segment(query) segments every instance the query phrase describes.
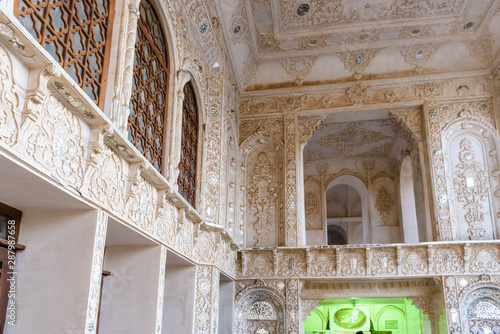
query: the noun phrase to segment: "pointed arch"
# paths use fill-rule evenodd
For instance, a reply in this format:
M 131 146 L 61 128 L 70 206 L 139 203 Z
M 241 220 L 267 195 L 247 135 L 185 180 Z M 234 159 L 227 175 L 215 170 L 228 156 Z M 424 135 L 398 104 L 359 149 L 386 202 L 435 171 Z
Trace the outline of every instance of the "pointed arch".
M 188 81 L 184 86 L 183 91 L 184 97 L 182 111 L 181 152 L 180 159 L 178 167 L 179 171 L 177 182 L 179 192 L 194 208 L 196 199 L 197 187 L 198 164 L 199 146 L 199 111 L 194 88 L 192 82 Z

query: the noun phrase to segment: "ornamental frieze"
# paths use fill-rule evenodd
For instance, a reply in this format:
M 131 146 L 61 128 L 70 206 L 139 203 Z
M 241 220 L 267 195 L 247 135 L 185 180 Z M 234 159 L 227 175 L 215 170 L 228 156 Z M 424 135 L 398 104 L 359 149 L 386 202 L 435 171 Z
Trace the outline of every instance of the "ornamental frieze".
M 357 81 L 356 83 L 331 85 L 327 94 L 314 87 L 301 88 L 303 95 L 290 95 L 286 90 L 276 90 L 274 97 L 265 97 L 255 93 L 250 97 L 242 96 L 240 108 L 240 116 L 260 115 L 273 115 L 289 110 L 294 110 L 298 112 L 313 111 L 327 111 L 339 108 L 346 108 L 356 104 L 364 104 L 366 108 L 373 105 L 382 104 L 404 103 L 409 104 L 416 103 L 421 104 L 424 100 L 443 99 L 451 99 L 461 97 L 459 87 L 468 86 L 468 97 L 489 97 L 494 93 L 494 82 L 492 76 L 475 76 L 475 77 L 451 79 L 445 81 L 435 80 L 422 83 L 400 82 L 396 84 Z
M 239 273 L 239 279 L 249 279 L 263 277 L 276 279 L 290 277 L 300 277 L 305 275 L 309 278 L 368 277 L 398 277 L 431 276 L 444 274 L 455 275 L 473 274 L 489 272 L 493 273 L 498 271 L 500 267 L 500 243 L 496 242 L 480 243 L 471 241 L 467 243 L 431 243 L 427 245 L 393 245 L 341 246 L 310 246 L 294 248 L 276 248 L 272 249 L 246 248 L 242 250 L 238 262 L 242 269 Z

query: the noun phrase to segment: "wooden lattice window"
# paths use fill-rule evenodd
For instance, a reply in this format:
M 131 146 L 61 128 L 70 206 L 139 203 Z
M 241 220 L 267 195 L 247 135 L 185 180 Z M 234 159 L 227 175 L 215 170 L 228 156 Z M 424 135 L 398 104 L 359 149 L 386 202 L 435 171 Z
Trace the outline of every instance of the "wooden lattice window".
M 111 30 L 113 15 L 114 0 L 16 0 L 14 10 L 21 23 L 67 72 L 99 107 L 103 107 L 110 48 Z
M 128 134 L 129 139 L 159 171 L 163 170 L 164 126 L 166 119 L 169 70 L 168 65 L 167 47 L 160 21 L 152 4 L 147 0 L 142 0 L 140 6 L 140 17 L 138 21 L 132 88 L 132 95 L 130 105 L 129 127 Z
M 186 200 L 193 206 L 195 202 L 197 165 L 198 135 L 198 111 L 194 91 L 191 82 L 188 82 L 184 87 L 184 97 L 182 117 L 182 132 L 181 155 L 179 166 L 179 174 L 177 182 L 179 187 L 179 191 Z

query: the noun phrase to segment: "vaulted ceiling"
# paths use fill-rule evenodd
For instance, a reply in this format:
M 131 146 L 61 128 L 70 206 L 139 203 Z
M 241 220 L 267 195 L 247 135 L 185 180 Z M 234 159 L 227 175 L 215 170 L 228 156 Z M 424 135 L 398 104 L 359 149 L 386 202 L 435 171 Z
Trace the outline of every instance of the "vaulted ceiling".
M 217 0 L 222 14 L 223 25 L 230 51 L 231 64 L 238 88 L 243 98 L 265 94 L 270 95 L 277 90 L 298 92 L 331 84 L 353 82 L 360 80 L 395 79 L 403 77 L 431 75 L 454 72 L 489 71 L 498 65 L 500 44 L 500 1 L 494 0 Z

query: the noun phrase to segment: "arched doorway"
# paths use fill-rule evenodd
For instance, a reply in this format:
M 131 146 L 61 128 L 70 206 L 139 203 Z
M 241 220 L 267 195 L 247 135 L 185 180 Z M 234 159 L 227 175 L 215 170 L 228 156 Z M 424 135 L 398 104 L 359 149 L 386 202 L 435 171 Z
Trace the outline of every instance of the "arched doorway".
M 330 224 L 332 225 L 328 225 L 327 234 L 327 241 L 328 245 L 343 245 L 348 244 L 348 240 L 347 233 L 343 227 L 339 225 L 335 224 Z
M 354 244 L 359 244 L 368 243 L 370 239 L 370 233 L 369 222 L 367 218 L 367 213 L 366 188 L 363 182 L 354 176 L 344 175 L 333 180 L 329 185 L 326 192 L 327 230 L 327 241 L 329 245 Z

